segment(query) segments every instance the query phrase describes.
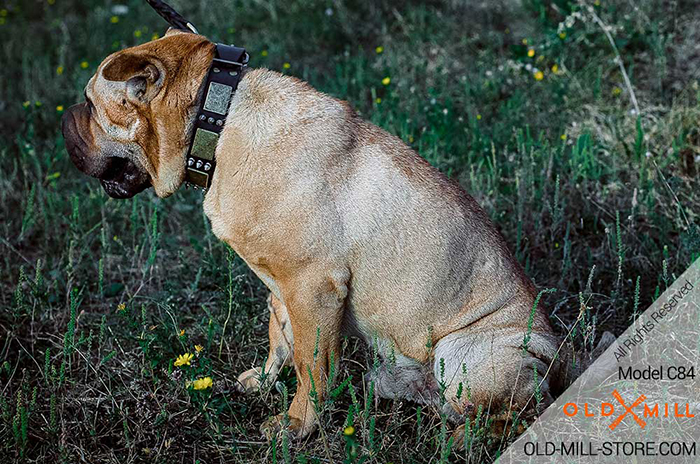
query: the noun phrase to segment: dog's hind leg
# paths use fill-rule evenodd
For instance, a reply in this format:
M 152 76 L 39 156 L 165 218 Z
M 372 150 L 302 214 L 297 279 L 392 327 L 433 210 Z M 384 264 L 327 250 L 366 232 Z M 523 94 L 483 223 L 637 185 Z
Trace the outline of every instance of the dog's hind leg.
M 487 416 L 508 426 L 513 413 L 530 412 L 543 409 L 553 402 L 549 387 L 549 378 L 545 376 L 556 347 L 547 336 L 532 332 L 527 351 L 522 348 L 524 334 L 516 329 L 508 328 L 501 330 L 472 330 L 455 332 L 444 337 L 436 344 L 434 354 L 434 372 L 438 383 L 444 388 L 445 398 L 457 416 L 475 418 L 481 409 L 482 417 Z
M 270 312 L 269 331 L 269 341 L 270 345 L 269 352 L 264 368 L 257 367 L 244 372 L 238 376 L 237 389 L 245 393 L 257 391 L 263 386 L 273 384 L 282 368 L 287 365 L 292 365 L 293 335 L 286 306 L 270 292 L 268 299 L 268 308 Z
M 381 364 L 366 375 L 365 379 L 368 384 L 373 382 L 375 395 L 381 398 L 390 399 L 403 399 L 425 405 L 439 405 L 439 389 L 430 367 L 417 362 L 400 354 L 396 354 L 389 359 L 385 358 Z

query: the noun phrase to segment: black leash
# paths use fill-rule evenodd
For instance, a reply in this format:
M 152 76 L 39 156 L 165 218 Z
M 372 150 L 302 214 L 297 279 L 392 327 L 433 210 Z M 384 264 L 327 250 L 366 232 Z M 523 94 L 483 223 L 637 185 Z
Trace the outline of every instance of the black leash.
M 160 0 L 146 0 L 149 5 L 174 28 L 188 32 L 199 34 L 196 28 L 172 7 L 166 3 Z

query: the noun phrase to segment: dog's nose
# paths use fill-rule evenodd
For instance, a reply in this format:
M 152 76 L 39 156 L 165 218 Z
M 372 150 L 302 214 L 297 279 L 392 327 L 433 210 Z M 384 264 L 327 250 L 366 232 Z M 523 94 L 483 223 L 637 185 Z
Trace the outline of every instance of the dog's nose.
M 62 118 L 62 132 L 65 143 L 66 149 L 73 163 L 81 170 L 84 162 L 84 155 L 79 147 L 79 136 L 77 133 L 74 113 L 75 109 L 75 105 L 67 109 Z
M 71 111 L 73 107 L 71 105 L 64 113 L 61 119 L 61 125 L 62 133 L 65 140 L 68 129 L 68 126 L 69 122 L 72 117 L 71 115 Z
M 61 122 L 62 134 L 66 143 L 66 146 L 69 152 L 71 151 L 69 147 L 73 145 L 71 137 L 71 130 L 70 125 L 73 124 L 73 116 L 71 112 L 73 107 L 69 107 L 65 112 L 62 117 Z
M 87 156 L 89 151 L 84 136 L 80 131 L 80 119 L 83 111 L 85 111 L 85 104 L 76 104 L 67 109 L 62 117 L 62 132 L 65 142 L 66 149 L 72 161 L 79 170 L 89 175 L 87 163 Z

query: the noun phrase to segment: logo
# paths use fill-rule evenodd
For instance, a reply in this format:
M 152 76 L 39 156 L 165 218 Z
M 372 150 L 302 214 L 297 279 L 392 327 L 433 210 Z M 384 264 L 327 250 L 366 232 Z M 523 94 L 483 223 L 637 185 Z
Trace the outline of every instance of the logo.
M 617 410 L 613 402 L 602 402 L 600 406 L 599 412 L 588 403 L 584 403 L 582 408 L 577 404 L 572 402 L 566 403 L 563 407 L 563 411 L 566 416 L 571 417 L 577 416 L 582 409 L 583 417 L 613 417 L 617 411 L 617 415 L 609 426 L 610 430 L 615 430 L 624 419 L 629 416 L 643 429 L 647 423 L 644 419 L 657 418 L 666 418 L 671 417 L 680 418 L 684 417 L 691 418 L 696 416 L 690 412 L 689 404 L 685 403 L 684 409 L 679 403 L 661 403 L 651 404 L 646 402 L 647 397 L 643 394 L 638 397 L 629 406 L 615 388 L 612 393 L 612 397 L 616 400 L 617 406 Z M 641 405 L 643 409 L 638 409 Z
M 646 395 L 640 395 L 629 408 L 627 406 L 621 396 L 617 391 L 618 390 L 613 390 L 612 395 L 623 407 L 626 410 L 614 420 L 609 426 L 610 429 L 613 430 L 617 427 L 628 414 L 632 414 L 633 417 L 637 423 L 642 429 L 646 426 L 646 422 L 641 419 L 632 409 L 636 407 L 646 400 Z

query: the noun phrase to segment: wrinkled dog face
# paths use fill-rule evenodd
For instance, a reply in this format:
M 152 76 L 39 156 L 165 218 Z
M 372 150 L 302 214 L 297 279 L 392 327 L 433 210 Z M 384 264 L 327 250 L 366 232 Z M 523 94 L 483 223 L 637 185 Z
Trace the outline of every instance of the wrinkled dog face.
M 71 107 L 64 113 L 62 124 L 66 147 L 74 164 L 85 174 L 98 178 L 107 194 L 115 198 L 129 198 L 152 185 L 158 196 L 165 197 L 175 192 L 182 182 L 185 170 L 184 160 L 188 146 L 191 126 L 196 112 L 200 89 L 214 53 L 214 45 L 202 36 L 169 30 L 164 38 L 115 53 L 104 60 L 85 88 L 86 102 Z

